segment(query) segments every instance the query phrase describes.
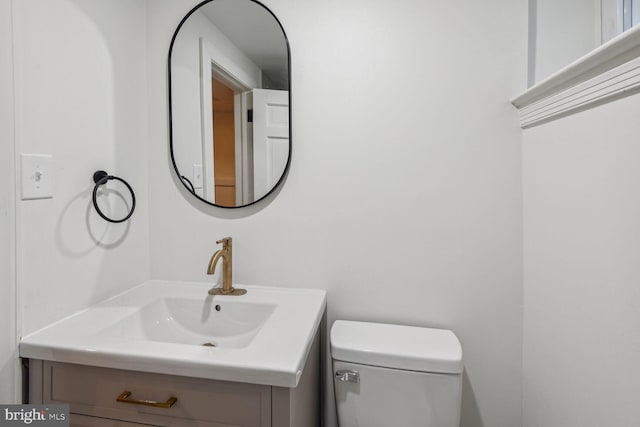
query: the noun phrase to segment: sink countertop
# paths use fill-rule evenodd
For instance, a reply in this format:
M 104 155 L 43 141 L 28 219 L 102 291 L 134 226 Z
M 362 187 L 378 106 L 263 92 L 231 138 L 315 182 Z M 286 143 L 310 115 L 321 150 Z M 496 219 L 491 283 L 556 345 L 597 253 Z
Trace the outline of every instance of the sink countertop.
M 234 285 L 249 290 L 244 296 L 208 296 L 207 292 L 211 285 L 205 283 L 158 281 L 146 281 L 134 288 L 54 323 L 23 338 L 19 345 L 20 357 L 111 368 L 286 387 L 296 387 L 298 383 L 314 338 L 322 320 L 326 305 L 326 292 L 322 290 Z M 112 327 L 137 313 L 143 308 L 163 298 L 176 298 L 202 301 L 203 311 L 228 302 L 240 302 L 250 304 L 273 304 L 277 306 L 250 342 L 243 348 L 218 347 L 134 339 L 125 334 L 103 333 L 108 330 L 120 330 Z

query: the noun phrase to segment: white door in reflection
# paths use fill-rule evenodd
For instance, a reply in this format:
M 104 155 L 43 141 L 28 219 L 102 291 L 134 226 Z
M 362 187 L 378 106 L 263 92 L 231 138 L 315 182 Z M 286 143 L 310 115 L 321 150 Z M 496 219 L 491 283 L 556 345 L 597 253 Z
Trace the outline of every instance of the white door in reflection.
M 251 91 L 253 106 L 253 133 L 253 195 L 255 201 L 267 194 L 276 184 L 281 177 L 287 163 L 289 154 L 289 115 L 288 92 L 282 90 L 260 89 L 255 89 Z

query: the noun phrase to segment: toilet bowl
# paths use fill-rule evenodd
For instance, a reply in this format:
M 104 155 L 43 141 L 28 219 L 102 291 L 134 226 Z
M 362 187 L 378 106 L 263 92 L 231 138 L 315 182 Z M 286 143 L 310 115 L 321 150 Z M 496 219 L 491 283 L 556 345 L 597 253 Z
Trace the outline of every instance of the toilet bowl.
M 448 330 L 385 324 L 337 320 L 332 326 L 330 336 L 334 383 L 334 393 L 339 427 L 459 427 L 463 364 L 461 346 L 456 336 Z

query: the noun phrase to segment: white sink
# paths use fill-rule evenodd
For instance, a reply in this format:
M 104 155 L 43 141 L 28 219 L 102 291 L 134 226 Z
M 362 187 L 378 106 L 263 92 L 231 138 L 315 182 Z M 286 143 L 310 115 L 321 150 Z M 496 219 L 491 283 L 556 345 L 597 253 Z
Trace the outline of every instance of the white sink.
M 236 348 L 246 347 L 252 340 L 274 311 L 277 305 L 273 303 L 244 302 L 238 298 L 226 301 L 213 301 L 214 297 L 203 297 L 199 299 L 173 298 L 161 298 L 144 306 L 129 316 L 97 333 L 104 338 L 120 338 L 126 340 L 145 340 L 181 344 Z
M 20 357 L 123 369 L 288 387 L 297 387 L 309 351 L 320 326 L 326 304 L 326 294 L 323 290 L 282 288 L 236 285 L 249 291 L 243 296 L 208 296 L 209 284 L 159 281 L 148 281 L 128 291 L 57 322 L 27 336 L 20 343 Z

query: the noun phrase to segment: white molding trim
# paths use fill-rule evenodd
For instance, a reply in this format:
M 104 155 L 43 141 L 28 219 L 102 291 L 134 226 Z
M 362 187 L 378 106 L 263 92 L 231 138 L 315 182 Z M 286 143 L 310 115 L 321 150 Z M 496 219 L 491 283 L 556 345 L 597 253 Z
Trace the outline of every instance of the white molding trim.
M 521 127 L 525 128 L 537 125 L 636 93 L 640 90 L 640 25 L 615 38 L 541 82 L 535 85 L 510 102 L 519 110 Z

